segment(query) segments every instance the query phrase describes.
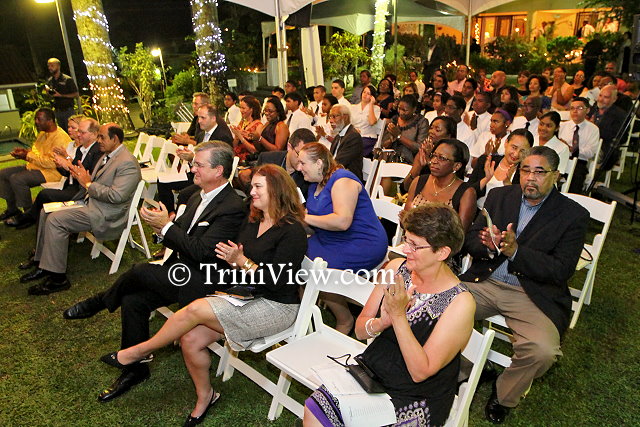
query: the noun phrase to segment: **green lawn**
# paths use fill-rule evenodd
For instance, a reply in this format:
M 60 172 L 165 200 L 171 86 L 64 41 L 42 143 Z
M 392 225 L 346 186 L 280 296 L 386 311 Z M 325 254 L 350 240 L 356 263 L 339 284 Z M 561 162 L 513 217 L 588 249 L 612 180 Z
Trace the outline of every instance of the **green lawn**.
M 99 362 L 100 355 L 119 349 L 119 313 L 101 313 L 90 320 L 64 321 L 61 313 L 66 307 L 110 285 L 118 275 L 107 275 L 109 264 L 104 256 L 91 261 L 89 243 L 71 243 L 69 276 L 73 284 L 71 290 L 43 297 L 26 296 L 27 285 L 18 283 L 20 273 L 16 267 L 35 243 L 35 227 L 19 232 L 2 225 L 0 245 L 0 303 L 2 320 L 0 331 L 0 426 L 24 426 L 181 425 L 194 402 L 193 388 L 178 349 L 171 347 L 158 352 L 152 366 L 152 377 L 122 397 L 103 405 L 96 401 L 97 394 L 117 377 L 118 371 Z M 640 372 L 638 334 L 640 327 L 639 292 L 637 287 L 640 240 L 640 225 L 629 225 L 629 210 L 619 207 L 599 264 L 592 304 L 584 309 L 575 329 L 566 334 L 563 347 L 564 357 L 548 374 L 534 383 L 530 394 L 509 417 L 507 425 L 524 426 L 640 425 Z M 285 410 L 279 421 L 271 423 L 266 418 L 270 396 L 239 373 L 226 383 L 214 378 L 214 385 L 222 394 L 222 399 L 204 425 L 236 426 L 257 425 L 292 426 L 295 418 Z M 484 421 L 483 408 L 490 391 L 489 385 L 483 385 L 478 391 L 471 409 L 470 426 L 491 425 Z M 277 379 L 278 372 L 264 361 L 264 355 L 243 354 L 242 358 Z M 143 255 L 128 248 L 120 266 L 119 274 L 136 262 L 144 261 Z M 309 391 L 296 385 L 291 391 L 300 401 Z M 621 188 L 629 188 L 629 171 L 624 179 L 614 184 Z M 162 318 L 151 321 L 154 332 L 162 325 Z M 584 276 L 580 275 L 573 279 L 574 285 L 582 282 Z M 213 356 L 214 367 L 219 358 Z

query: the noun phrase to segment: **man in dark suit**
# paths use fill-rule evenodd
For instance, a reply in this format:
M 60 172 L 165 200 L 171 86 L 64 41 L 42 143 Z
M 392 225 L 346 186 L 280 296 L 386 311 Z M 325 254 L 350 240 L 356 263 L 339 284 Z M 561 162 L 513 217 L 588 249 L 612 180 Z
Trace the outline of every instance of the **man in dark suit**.
M 329 114 L 329 122 L 335 136 L 332 142 L 330 150 L 336 161 L 344 166 L 344 168 L 352 172 L 362 181 L 363 151 L 363 142 L 360 134 L 350 123 L 350 108 L 339 104 L 332 107 Z
M 80 121 L 78 132 L 78 140 L 80 144 L 76 149 L 74 159 L 67 154 L 66 149 L 59 147 L 54 147 L 54 160 L 58 166 L 57 169 L 59 173 L 67 178 L 62 189 L 55 189 L 45 188 L 38 194 L 31 208 L 23 214 L 20 214 L 6 221 L 5 223 L 18 229 L 28 228 L 38 222 L 39 216 L 44 203 L 65 201 L 72 200 L 81 188 L 77 180 L 70 176 L 69 166 L 81 164 L 89 173 L 93 172 L 94 167 L 98 160 L 103 154 L 97 141 L 97 136 L 101 125 L 95 119 L 87 118 Z
M 587 118 L 599 127 L 600 133 L 600 137 L 602 140 L 602 150 L 605 156 L 609 152 L 613 145 L 615 137 L 622 126 L 626 116 L 625 112 L 619 107 L 615 105 L 618 97 L 617 87 L 610 83 L 601 88 L 596 105 L 593 106 Z M 604 158 L 600 168 L 602 170 L 610 170 L 616 163 L 620 155 L 619 147 L 605 160 Z
M 511 408 L 515 407 L 531 385 L 533 380 L 543 375 L 562 353 L 560 349 L 560 338 L 568 326 L 572 301 L 567 282 L 574 272 L 583 247 L 589 218 L 588 211 L 556 190 L 555 183 L 559 175 L 559 156 L 549 147 L 536 146 L 522 162 L 520 172 L 520 185 L 512 185 L 493 189 L 489 194 L 484 205 L 493 222 L 493 230 L 488 231 L 486 218 L 481 214 L 466 235 L 465 247 L 473 258 L 473 264 L 460 278 L 468 286 L 476 301 L 476 320 L 499 314 L 503 315 L 514 336 L 512 362 L 493 383 L 493 392 L 485 409 L 486 418 L 495 423 L 503 422 Z
M 228 183 L 234 154 L 229 146 L 220 142 L 207 142 L 196 146 L 193 164 L 194 182 L 202 190 L 192 196 L 183 215 L 172 222 L 164 205 L 161 210 L 141 209 L 141 216 L 162 239 L 164 244 L 174 251 L 164 264 L 137 264 L 117 279 L 109 289 L 74 305 L 64 312 L 65 319 L 77 319 L 88 318 L 105 309 L 114 312 L 120 307 L 122 324 L 121 343 L 122 350 L 149 339 L 149 314 L 157 308 L 178 302 L 182 306 L 219 289 L 217 283 L 207 283 L 207 277 L 218 277 L 212 272 L 230 267 L 225 263 L 217 259 L 214 250 L 217 243 L 235 239 L 239 228 L 246 216 L 246 209 L 242 200 Z M 98 400 L 104 402 L 114 399 L 150 376 L 148 365 L 140 362 L 127 367 L 113 384 L 99 395 Z M 201 268 L 201 264 L 210 265 L 211 271 Z
M 193 94 L 192 103 L 193 115 L 194 115 L 189 128 L 186 133 L 180 134 L 176 134 L 171 137 L 172 142 L 177 145 L 192 145 L 197 144 L 195 137 L 201 130 L 198 120 L 198 112 L 199 108 L 210 103 L 210 99 L 209 95 L 203 92 L 197 92 Z

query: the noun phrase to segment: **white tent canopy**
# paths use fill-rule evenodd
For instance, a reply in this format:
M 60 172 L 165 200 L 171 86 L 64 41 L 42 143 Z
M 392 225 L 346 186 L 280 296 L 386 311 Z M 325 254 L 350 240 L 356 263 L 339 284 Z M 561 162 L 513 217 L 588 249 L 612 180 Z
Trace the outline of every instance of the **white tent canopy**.
M 291 14 L 297 11 L 313 1 L 314 0 L 225 0 L 227 1 L 241 5 L 258 11 L 271 16 L 275 17 L 279 15 L 283 16 Z

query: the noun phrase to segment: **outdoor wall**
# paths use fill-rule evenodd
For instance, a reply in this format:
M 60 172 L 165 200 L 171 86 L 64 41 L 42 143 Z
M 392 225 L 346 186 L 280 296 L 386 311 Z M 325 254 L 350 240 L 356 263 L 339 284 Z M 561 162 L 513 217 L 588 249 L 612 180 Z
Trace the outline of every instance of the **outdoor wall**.
M 556 21 L 556 36 L 573 35 L 575 20 L 575 13 L 584 9 L 576 9 L 578 2 L 575 0 L 519 0 L 496 7 L 483 12 L 483 14 L 500 13 L 519 13 L 526 12 L 528 25 L 527 34 L 531 34 L 531 30 L 540 25 L 542 21 Z M 554 13 L 538 12 L 539 11 L 554 11 Z

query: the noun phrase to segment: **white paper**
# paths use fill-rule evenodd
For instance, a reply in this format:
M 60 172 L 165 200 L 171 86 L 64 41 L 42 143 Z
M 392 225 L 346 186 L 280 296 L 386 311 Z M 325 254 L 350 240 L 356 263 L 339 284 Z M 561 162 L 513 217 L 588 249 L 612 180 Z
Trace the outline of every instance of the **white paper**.
M 329 364 L 313 367 L 311 368 L 333 396 L 359 394 L 366 393 L 356 380 L 349 374 L 345 368 L 334 362 L 330 361 Z
M 240 307 L 245 305 L 246 304 L 252 300 L 241 300 L 228 295 L 211 295 L 216 297 L 221 298 L 231 303 L 232 305 Z
M 364 427 L 394 425 L 397 421 L 394 405 L 386 394 L 359 394 L 357 395 L 345 395 L 337 397 L 339 404 L 342 417 L 346 427 Z
M 51 202 L 43 204 L 43 208 L 45 213 L 55 212 L 64 210 L 81 208 L 85 207 L 84 201 L 67 201 L 63 202 Z

